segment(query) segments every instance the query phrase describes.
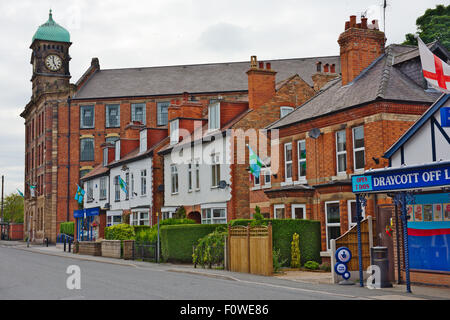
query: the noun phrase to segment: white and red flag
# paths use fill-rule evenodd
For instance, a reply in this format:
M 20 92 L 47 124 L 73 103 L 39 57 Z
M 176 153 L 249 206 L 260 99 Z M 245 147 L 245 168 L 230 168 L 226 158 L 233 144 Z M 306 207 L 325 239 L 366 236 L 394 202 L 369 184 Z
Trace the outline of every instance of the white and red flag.
M 431 52 L 421 39 L 417 37 L 419 49 L 423 72 L 425 78 L 431 86 L 440 91 L 446 93 L 450 93 L 450 66 L 444 62 L 439 58 Z

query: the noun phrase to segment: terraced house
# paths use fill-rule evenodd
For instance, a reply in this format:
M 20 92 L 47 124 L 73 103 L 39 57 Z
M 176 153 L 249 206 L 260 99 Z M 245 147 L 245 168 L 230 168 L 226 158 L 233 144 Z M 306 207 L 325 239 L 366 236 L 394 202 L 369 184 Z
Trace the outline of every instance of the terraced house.
M 33 85 L 32 96 L 21 115 L 25 121 L 26 136 L 25 141 L 25 233 L 34 241 L 41 241 L 46 238 L 55 243 L 60 223 L 74 219 L 74 212 L 80 209 L 74 197 L 81 178 L 103 163 L 103 144 L 114 143 L 126 135 L 126 126 L 132 122 L 138 121 L 147 128 L 168 129 L 169 120 L 168 109 L 172 100 L 181 100 L 188 91 L 190 99 L 202 106 L 201 119 L 207 119 L 208 107 L 216 100 L 251 102 L 266 90 L 262 87 L 250 95 L 248 84 L 248 62 L 241 62 L 117 69 L 101 69 L 99 59 L 93 58 L 90 66 L 77 82 L 71 83 L 69 49 L 71 45 L 70 33 L 54 21 L 51 12 L 48 21 L 40 26 L 33 37 L 31 46 L 33 71 L 31 80 Z M 309 93 L 314 86 L 312 77 L 317 71 L 316 63 L 320 61 L 325 65 L 334 66 L 336 74 L 340 71 L 339 56 L 329 57 L 283 59 L 267 61 L 276 72 L 273 77 L 276 84 L 297 74 L 308 86 Z M 162 198 L 165 190 L 162 164 L 152 168 L 152 184 L 157 186 L 156 190 Z M 306 95 L 299 96 L 288 106 L 293 108 L 302 102 Z M 248 214 L 248 200 L 239 205 L 244 209 L 243 214 Z M 162 207 L 154 202 L 151 209 L 153 214 Z M 247 184 L 241 184 L 248 189 L 248 175 L 238 178 L 242 181 L 247 180 Z M 277 113 L 288 112 L 289 108 L 278 108 Z M 321 77 L 316 86 L 324 81 Z M 255 88 L 260 87 L 256 81 Z
M 351 175 L 373 168 L 382 168 L 389 165 L 388 160 L 383 158 L 384 153 L 428 108 L 439 96 L 438 92 L 428 87 L 423 76 L 417 47 L 392 44 L 385 48 L 385 34 L 378 30 L 376 20 L 369 25 L 366 18 L 362 18 L 360 23 L 356 23 L 356 16 L 352 16 L 345 24 L 345 31 L 339 36 L 341 75 L 325 84 L 316 95 L 283 118 L 269 125 L 267 129 L 279 129 L 279 147 L 280 159 L 278 175 L 270 180 L 268 188 L 264 179 L 254 186 L 251 207 L 259 206 L 266 209 L 270 216 L 276 218 L 302 218 L 320 220 L 322 231 L 322 255 L 325 260 L 329 256 L 330 240 L 340 236 L 356 223 L 355 197 L 351 187 Z M 364 215 L 374 216 L 382 210 L 393 210 L 391 197 L 371 195 L 368 200 Z M 445 61 L 450 58 L 449 54 L 437 41 L 428 45 L 431 50 Z M 383 231 L 385 226 L 379 226 Z

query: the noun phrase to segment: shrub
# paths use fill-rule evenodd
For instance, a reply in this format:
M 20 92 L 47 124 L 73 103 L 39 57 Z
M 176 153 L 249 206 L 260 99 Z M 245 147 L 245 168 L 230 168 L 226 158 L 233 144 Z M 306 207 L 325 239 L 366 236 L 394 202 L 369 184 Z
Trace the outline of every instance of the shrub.
M 329 272 L 331 271 L 331 267 L 330 264 L 325 262 L 326 263 L 321 264 L 320 266 L 320 270 L 326 271 Z
M 193 246 L 197 245 L 199 239 L 204 237 L 215 230 L 218 226 L 225 226 L 218 224 L 188 224 L 184 225 L 165 225 L 160 228 L 161 246 L 161 252 L 163 261 L 182 262 L 192 262 Z
M 108 240 L 134 240 L 135 238 L 135 234 L 133 226 L 126 224 L 119 224 L 114 226 L 106 227 L 105 230 L 105 239 Z
M 291 267 L 294 268 L 299 268 L 300 266 L 300 260 L 301 260 L 299 244 L 299 235 L 296 233 L 295 232 L 293 236 L 293 240 L 291 243 Z
M 198 244 L 195 249 L 192 255 L 194 266 L 198 264 L 204 267 L 207 265 L 211 268 L 213 264 L 214 265 L 224 264 L 224 250 L 225 236 L 228 234 L 225 228 L 221 226 L 217 228 L 213 232 L 202 238 L 198 240 Z
M 315 261 L 307 261 L 304 266 L 307 269 L 311 270 L 315 270 L 319 269 L 319 263 L 318 263 Z
M 74 234 L 74 222 L 64 222 L 60 224 L 60 233 L 69 235 L 73 236 Z
M 301 254 L 301 264 L 303 264 L 307 261 L 311 260 L 312 261 L 321 262 L 320 254 L 321 248 L 321 243 L 320 222 L 318 221 L 298 219 L 264 219 L 262 224 L 267 226 L 270 221 L 272 223 L 273 243 L 273 250 L 280 250 L 280 254 L 283 260 L 286 260 L 286 266 L 289 266 L 291 261 L 291 240 L 295 232 L 299 235 L 299 247 Z M 229 222 L 230 226 L 242 225 L 246 226 L 254 220 L 252 219 L 237 219 Z
M 153 227 L 147 226 L 134 226 L 134 228 L 136 236 L 136 241 L 156 242 L 157 240 L 157 225 L 156 223 Z M 171 219 L 167 219 L 160 221 L 160 227 L 166 225 L 191 224 L 193 224 L 197 223 L 193 220 L 184 218 L 185 219 L 179 219 L 169 218 Z
M 273 250 L 273 270 L 275 273 L 279 271 L 282 266 L 286 263 L 287 259 L 282 259 L 280 249 L 276 250 Z

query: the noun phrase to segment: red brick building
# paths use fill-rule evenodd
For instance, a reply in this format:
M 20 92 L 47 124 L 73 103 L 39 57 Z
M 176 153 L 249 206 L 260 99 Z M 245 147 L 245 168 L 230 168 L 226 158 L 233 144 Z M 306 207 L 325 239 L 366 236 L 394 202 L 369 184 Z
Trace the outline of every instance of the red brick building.
M 181 100 L 187 91 L 191 98 L 203 107 L 202 116 L 206 116 L 208 106 L 212 100 L 221 99 L 232 101 L 257 99 L 265 90 L 255 91 L 255 95 L 249 97 L 248 78 L 245 73 L 248 69 L 248 62 L 243 62 L 102 70 L 98 59 L 92 59 L 91 65 L 77 82 L 72 85 L 69 67 L 70 60 L 69 49 L 71 45 L 69 32 L 57 24 L 50 13 L 49 20 L 36 31 L 31 44 L 33 72 L 32 78 L 33 88 L 32 96 L 21 115 L 25 121 L 25 231 L 33 241 L 41 241 L 46 237 L 55 243 L 61 222 L 73 220 L 73 212 L 80 208 L 74 197 L 81 177 L 102 162 L 101 144 L 115 141 L 124 135 L 126 125 L 133 121 L 139 121 L 149 128 L 167 128 L 169 104 L 173 100 Z M 296 74 L 312 88 L 314 84 L 311 77 L 317 70 L 316 62 L 320 61 L 339 73 L 339 56 L 314 58 L 299 58 L 268 61 L 277 72 L 273 80 L 277 83 Z M 164 184 L 161 176 L 154 179 L 157 185 Z M 253 87 L 258 88 L 257 81 Z
M 345 31 L 339 36 L 341 71 L 342 75 L 326 84 L 315 96 L 286 116 L 267 127 L 270 131 L 277 128 L 279 136 L 279 159 L 272 159 L 272 167 L 277 160 L 278 169 L 268 188 L 263 183 L 253 188 L 251 208 L 258 206 L 266 213 L 275 218 L 307 218 L 321 221 L 323 258 L 329 256 L 329 241 L 343 234 L 356 222 L 355 197 L 351 188 L 351 175 L 365 170 L 388 166 L 387 160 L 382 157 L 384 153 L 422 114 L 437 98 L 440 94 L 428 88 L 421 74 L 421 68 L 417 47 L 398 45 L 391 45 L 385 48 L 385 34 L 378 30 L 375 23 L 368 25 L 367 19 L 362 18 L 360 23 L 356 23 L 356 16 L 352 16 L 345 24 Z M 380 205 L 392 203 L 387 196 L 370 196 L 364 215 L 374 215 Z M 446 52 L 437 42 L 429 45 L 434 52 L 447 60 Z

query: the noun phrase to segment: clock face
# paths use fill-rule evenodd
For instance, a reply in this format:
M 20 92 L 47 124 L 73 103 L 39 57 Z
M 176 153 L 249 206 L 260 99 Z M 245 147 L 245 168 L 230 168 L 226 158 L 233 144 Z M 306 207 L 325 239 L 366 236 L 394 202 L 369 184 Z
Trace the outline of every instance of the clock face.
M 48 69 L 52 71 L 58 71 L 62 66 L 62 62 L 61 58 L 57 55 L 48 55 L 45 60 L 45 64 Z

